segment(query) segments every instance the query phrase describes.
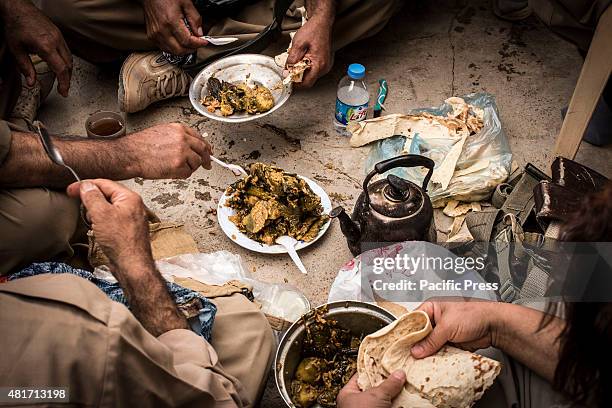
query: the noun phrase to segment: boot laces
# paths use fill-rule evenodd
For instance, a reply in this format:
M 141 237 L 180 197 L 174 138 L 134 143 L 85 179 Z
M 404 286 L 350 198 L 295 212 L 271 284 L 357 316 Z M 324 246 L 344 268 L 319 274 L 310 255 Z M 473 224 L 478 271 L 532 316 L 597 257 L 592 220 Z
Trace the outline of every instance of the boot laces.
M 156 77 L 156 94 L 158 98 L 163 99 L 170 98 L 176 96 L 181 96 L 185 94 L 189 85 L 189 76 L 179 70 L 175 70 L 158 76 Z

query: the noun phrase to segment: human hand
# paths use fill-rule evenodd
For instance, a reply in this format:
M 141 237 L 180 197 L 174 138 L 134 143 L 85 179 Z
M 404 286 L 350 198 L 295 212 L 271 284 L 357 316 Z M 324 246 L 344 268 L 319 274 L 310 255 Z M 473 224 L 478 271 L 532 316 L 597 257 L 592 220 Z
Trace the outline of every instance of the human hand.
M 59 29 L 37 8 L 27 0 L 18 0 L 11 2 L 0 1 L 0 15 L 4 23 L 4 37 L 8 47 L 15 59 L 20 72 L 24 75 L 28 86 L 34 86 L 36 79 L 36 72 L 28 54 L 36 54 L 49 65 L 50 69 L 54 72 L 58 80 L 57 90 L 64 97 L 68 96 L 73 65 L 72 55 Z
M 337 397 L 337 408 L 390 408 L 392 405 L 392 401 L 401 391 L 406 381 L 405 371 L 399 370 L 390 375 L 388 378 L 377 387 L 373 387 L 365 391 L 361 391 L 357 383 L 358 377 L 356 373 L 347 384 L 342 388 Z
M 96 241 L 111 263 L 111 269 L 119 281 L 123 281 L 116 274 L 126 273 L 139 268 L 150 269 L 153 264 L 147 219 L 145 207 L 139 195 L 118 183 L 103 179 L 96 179 L 73 183 L 67 187 L 68 196 L 80 198 L 86 209 Z
M 191 53 L 201 47 L 206 46 L 208 42 L 198 37 L 203 36 L 202 19 L 199 13 L 193 4 L 192 0 L 144 0 L 143 3 L 145 17 L 147 37 L 157 45 L 162 50 L 177 55 L 183 55 Z M 185 17 L 194 33 L 193 34 L 189 29 L 184 22 Z
M 74 183 L 67 187 L 67 193 L 72 197 L 79 197 L 86 208 L 88 217 L 91 222 L 96 241 L 110 261 L 110 269 L 122 288 L 133 313 L 147 330 L 156 337 L 172 329 L 189 329 L 184 315 L 178 310 L 174 301 L 168 291 L 165 280 L 156 269 L 152 255 L 145 207 L 140 196 L 118 183 L 104 179 L 95 179 Z
M 470 351 L 496 346 L 497 330 L 500 320 L 500 314 L 503 304 L 498 302 L 485 301 L 477 299 L 463 300 L 456 299 L 447 301 L 434 300 L 425 302 L 416 309 L 426 312 L 429 316 L 434 327 L 430 334 L 412 347 L 411 352 L 415 358 L 422 358 L 432 355 L 447 343 L 452 343 L 458 347 Z
M 287 60 L 288 65 L 297 63 L 306 57 L 311 61 L 311 67 L 304 72 L 303 81 L 294 85 L 306 87 L 312 87 L 317 80 L 331 70 L 333 64 L 333 60 L 331 39 L 333 22 L 323 17 L 319 17 L 315 16 L 308 20 L 294 35 L 291 48 Z
M 157 125 L 126 136 L 117 140 L 118 149 L 128 154 L 132 169 L 127 172 L 148 179 L 179 178 L 187 178 L 201 166 L 209 170 L 211 169 L 210 155 L 212 154 L 212 146 L 193 129 L 179 123 Z

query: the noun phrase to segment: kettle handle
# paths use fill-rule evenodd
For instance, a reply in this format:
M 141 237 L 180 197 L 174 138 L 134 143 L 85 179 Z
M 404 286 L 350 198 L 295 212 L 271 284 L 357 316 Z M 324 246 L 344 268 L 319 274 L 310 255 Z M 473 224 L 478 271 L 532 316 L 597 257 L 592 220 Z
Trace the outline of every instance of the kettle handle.
M 427 186 L 433 172 L 435 164 L 433 160 L 424 156 L 412 154 L 406 154 L 400 156 L 394 157 L 380 162 L 375 165 L 373 170 L 365 177 L 363 184 L 363 188 L 365 195 L 366 202 L 368 206 L 370 201 L 368 189 L 368 185 L 371 179 L 377 174 L 382 174 L 392 169 L 400 167 L 415 167 L 420 166 L 428 168 L 428 172 L 423 182 L 422 188 L 425 193 L 427 190 Z

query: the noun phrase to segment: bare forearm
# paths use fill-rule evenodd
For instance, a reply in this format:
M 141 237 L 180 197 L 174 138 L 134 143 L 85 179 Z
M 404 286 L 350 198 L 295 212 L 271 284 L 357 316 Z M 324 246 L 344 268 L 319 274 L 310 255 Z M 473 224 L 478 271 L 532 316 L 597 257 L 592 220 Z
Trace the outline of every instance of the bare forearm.
M 542 330 L 538 330 L 543 317 L 546 316 L 542 312 L 522 306 L 509 304 L 495 304 L 496 312 L 499 317 L 496 330 L 495 346 L 511 356 L 518 361 L 531 369 L 547 380 L 552 381 L 558 363 L 559 347 L 558 337 L 564 326 L 564 322 L 560 319 L 556 318 Z
M 114 273 L 123 289 L 133 314 L 152 335 L 157 336 L 174 329 L 190 329 L 185 317 L 178 309 L 169 293 L 164 279 L 156 269 L 154 263 L 150 261 L 138 262 L 124 268 L 118 273 Z
M 23 7 L 30 8 L 35 8 L 34 4 L 29 0 L 0 0 L 0 18 L 4 17 L 10 9 L 23 8 Z
M 32 133 L 13 132 L 10 150 L 7 157 L 0 167 L 0 187 L 9 188 L 38 187 L 62 188 L 74 181 L 73 177 L 67 169 L 54 163 L 48 158 L 38 137 Z M 130 157 L 130 150 L 122 143 L 121 139 L 109 140 L 95 140 L 80 138 L 62 138 L 54 137 L 54 143 L 66 163 L 73 168 L 82 179 L 103 177 L 114 180 L 128 179 L 138 175 L 133 167 L 134 159 Z
M 333 24 L 335 17 L 336 7 L 335 0 L 306 0 L 305 5 L 309 19 L 316 18 L 320 18 L 328 20 L 331 26 Z

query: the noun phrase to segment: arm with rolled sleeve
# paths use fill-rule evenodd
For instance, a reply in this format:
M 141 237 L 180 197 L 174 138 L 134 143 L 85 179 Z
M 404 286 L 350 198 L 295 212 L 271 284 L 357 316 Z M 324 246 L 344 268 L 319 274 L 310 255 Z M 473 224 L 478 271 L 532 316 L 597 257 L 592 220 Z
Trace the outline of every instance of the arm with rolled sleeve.
M 103 382 L 104 386 L 101 398 L 104 406 L 149 406 L 248 407 L 249 403 L 241 384 L 224 370 L 213 347 L 202 337 L 190 331 L 186 318 L 178 309 L 168 290 L 164 279 L 156 268 L 152 256 L 146 219 L 146 209 L 140 197 L 125 187 L 112 181 L 99 179 L 76 183 L 68 187 L 68 195 L 81 198 L 92 224 L 92 230 L 101 248 L 109 258 L 109 268 L 121 287 L 131 310 L 121 304 L 105 299 L 98 300 L 110 303 L 110 311 L 105 318 L 108 330 L 107 362 Z

